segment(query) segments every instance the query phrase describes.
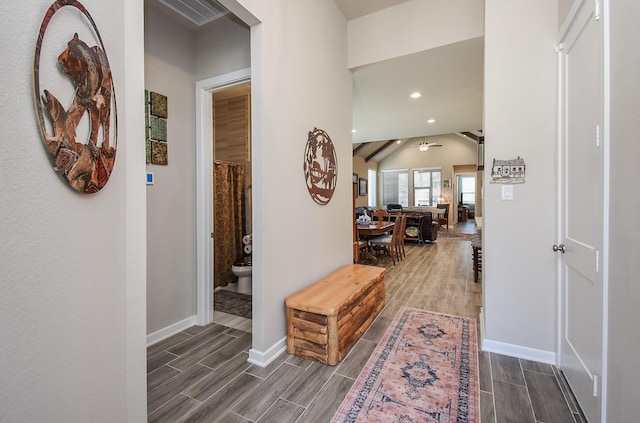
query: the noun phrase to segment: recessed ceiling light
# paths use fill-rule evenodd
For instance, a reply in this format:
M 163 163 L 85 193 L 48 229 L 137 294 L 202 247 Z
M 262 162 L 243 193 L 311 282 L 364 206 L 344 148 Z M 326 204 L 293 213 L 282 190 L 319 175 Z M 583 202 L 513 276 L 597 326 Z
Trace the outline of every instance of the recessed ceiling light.
M 401 144 L 402 142 L 403 141 L 399 139 L 395 142 L 398 144 Z
M 356 133 L 358 131 L 356 129 L 352 129 L 352 133 Z
M 421 97 L 421 93 L 419 92 L 415 92 L 411 94 L 410 97 L 415 99 Z
M 434 119 L 429 119 L 428 118 L 427 123 L 432 124 L 430 123 L 434 123 L 437 121 Z

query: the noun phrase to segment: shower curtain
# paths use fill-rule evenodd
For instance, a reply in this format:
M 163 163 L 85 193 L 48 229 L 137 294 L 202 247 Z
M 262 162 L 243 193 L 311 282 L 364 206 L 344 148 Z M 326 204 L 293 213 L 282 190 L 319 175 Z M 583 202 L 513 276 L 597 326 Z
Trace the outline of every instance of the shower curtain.
M 214 166 L 214 251 L 214 288 L 226 285 L 236 280 L 230 268 L 235 261 L 243 256 L 243 249 L 242 238 L 244 229 L 245 199 L 244 193 L 245 185 L 245 165 L 215 161 Z

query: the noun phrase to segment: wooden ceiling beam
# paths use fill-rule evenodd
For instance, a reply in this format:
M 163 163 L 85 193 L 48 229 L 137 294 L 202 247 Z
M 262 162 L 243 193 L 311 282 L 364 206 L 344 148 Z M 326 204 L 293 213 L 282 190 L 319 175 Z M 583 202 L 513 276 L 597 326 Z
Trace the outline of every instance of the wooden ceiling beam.
M 378 154 L 392 145 L 397 141 L 395 140 L 390 140 L 377 149 L 371 154 L 365 158 L 365 163 L 372 159 L 374 157 Z
M 482 135 L 477 135 L 471 132 L 461 132 L 461 134 L 479 143 L 483 143 L 484 141 L 484 136 Z
M 477 142 L 478 140 L 478 135 L 475 134 L 471 132 L 461 132 L 461 134 L 471 139 L 472 139 Z
M 366 143 L 362 143 L 353 149 L 353 155 L 354 157 L 363 149 L 368 145 Z

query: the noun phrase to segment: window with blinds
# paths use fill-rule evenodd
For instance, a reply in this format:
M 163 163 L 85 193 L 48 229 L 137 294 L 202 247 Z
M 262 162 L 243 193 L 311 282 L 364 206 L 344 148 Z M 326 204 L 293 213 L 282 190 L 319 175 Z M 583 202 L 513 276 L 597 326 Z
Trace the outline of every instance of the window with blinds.
M 403 169 L 399 170 L 383 170 L 382 175 L 383 190 L 382 191 L 383 198 L 383 205 L 385 206 L 390 203 L 395 203 L 400 204 L 405 207 L 408 207 L 409 203 L 409 173 L 407 169 Z

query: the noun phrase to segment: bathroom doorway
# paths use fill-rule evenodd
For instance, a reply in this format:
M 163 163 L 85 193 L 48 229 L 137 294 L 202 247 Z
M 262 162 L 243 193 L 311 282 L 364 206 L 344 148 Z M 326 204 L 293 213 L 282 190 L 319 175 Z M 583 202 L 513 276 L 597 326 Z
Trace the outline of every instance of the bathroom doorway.
M 252 250 L 251 165 L 251 86 L 249 81 L 212 92 L 212 116 L 213 188 L 212 192 L 213 212 L 212 218 L 214 247 L 212 258 L 213 266 L 214 309 L 213 322 L 245 331 L 251 331 L 252 298 L 251 294 Z
M 215 244 L 213 219 L 214 213 L 214 190 L 213 185 L 214 173 L 214 124 L 213 120 L 214 110 L 213 100 L 214 94 L 238 87 L 244 84 L 249 84 L 251 79 L 251 68 L 247 68 L 196 82 L 196 221 L 197 253 L 196 257 L 197 281 L 197 313 L 196 320 L 198 325 L 204 326 L 214 322 L 214 252 L 216 248 Z M 249 138 L 247 142 L 249 151 L 245 153 L 246 159 L 245 168 L 251 173 L 251 143 Z M 245 194 L 245 202 L 251 211 L 251 188 Z M 227 161 L 238 160 L 237 156 L 227 156 Z M 251 222 L 250 211 L 245 217 Z

